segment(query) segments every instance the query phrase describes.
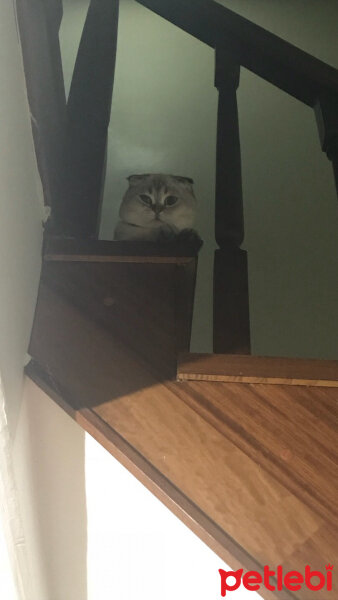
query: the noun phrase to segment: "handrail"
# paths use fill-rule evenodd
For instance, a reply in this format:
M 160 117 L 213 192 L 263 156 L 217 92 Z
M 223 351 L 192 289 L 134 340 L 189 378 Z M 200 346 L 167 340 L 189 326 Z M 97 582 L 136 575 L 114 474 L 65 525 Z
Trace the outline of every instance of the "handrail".
M 215 251 L 214 272 L 214 351 L 220 353 L 250 353 L 250 333 L 248 287 L 247 254 L 241 247 L 244 235 L 239 121 L 237 103 L 237 90 L 240 79 L 240 66 L 245 67 L 314 109 L 322 148 L 332 162 L 338 191 L 338 71 L 212 0 L 136 0 L 141 4 L 215 49 L 215 82 L 219 95 L 217 130 L 215 225 L 215 238 L 219 248 Z M 61 0 L 51 0 L 48 12 L 45 7 L 17 0 L 19 23 L 22 37 L 31 108 L 34 119 L 34 130 L 45 194 L 52 208 L 52 218 L 48 230 L 52 234 L 87 239 L 97 238 L 105 170 L 106 148 L 113 87 L 117 40 L 119 0 L 90 0 L 75 66 L 67 106 L 65 102 L 58 35 L 61 15 Z
M 242 66 L 314 109 L 322 148 L 332 162 L 338 191 L 338 70 L 328 65 L 221 5 L 213 0 L 136 0 L 141 4 L 215 49 L 215 84 L 219 93 L 217 128 L 215 229 L 215 238 L 219 248 L 215 251 L 214 270 L 214 352 L 250 354 L 250 328 L 247 254 L 241 247 L 244 235 L 244 224 L 241 173 L 241 161 L 237 98 L 237 90 Z
M 137 0 L 138 2 L 208 45 L 214 48 L 228 39 L 239 49 L 239 63 L 249 70 L 308 105 L 313 106 L 324 89 L 338 95 L 338 70 L 323 62 L 230 10 L 217 2 L 210 0 Z

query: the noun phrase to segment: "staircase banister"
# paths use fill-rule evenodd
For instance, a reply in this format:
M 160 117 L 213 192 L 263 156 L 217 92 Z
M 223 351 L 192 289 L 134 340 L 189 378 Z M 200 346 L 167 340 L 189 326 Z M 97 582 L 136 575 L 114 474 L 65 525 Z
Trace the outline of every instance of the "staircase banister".
M 138 2 L 208 45 L 214 48 L 226 38 L 230 37 L 240 48 L 240 57 L 241 65 L 309 106 L 314 106 L 320 93 L 325 90 L 338 95 L 338 70 L 237 14 L 217 2 L 210 0 L 137 0 Z

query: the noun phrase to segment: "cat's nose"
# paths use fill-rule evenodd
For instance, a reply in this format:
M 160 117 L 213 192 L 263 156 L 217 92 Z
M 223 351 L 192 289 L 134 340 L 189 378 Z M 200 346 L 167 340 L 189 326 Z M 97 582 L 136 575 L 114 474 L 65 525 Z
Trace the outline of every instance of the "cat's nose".
M 164 210 L 164 206 L 162 205 L 155 205 L 153 208 L 154 211 L 156 216 L 157 216 Z

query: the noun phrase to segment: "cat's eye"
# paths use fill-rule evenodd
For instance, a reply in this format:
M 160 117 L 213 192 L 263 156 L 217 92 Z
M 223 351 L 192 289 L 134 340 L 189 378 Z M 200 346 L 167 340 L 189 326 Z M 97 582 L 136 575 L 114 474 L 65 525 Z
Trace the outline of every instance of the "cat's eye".
M 142 194 L 139 196 L 142 202 L 148 206 L 152 207 L 152 198 L 149 196 L 145 194 Z
M 178 200 L 178 198 L 174 196 L 167 196 L 165 200 L 165 204 L 168 206 L 172 206 L 176 204 Z

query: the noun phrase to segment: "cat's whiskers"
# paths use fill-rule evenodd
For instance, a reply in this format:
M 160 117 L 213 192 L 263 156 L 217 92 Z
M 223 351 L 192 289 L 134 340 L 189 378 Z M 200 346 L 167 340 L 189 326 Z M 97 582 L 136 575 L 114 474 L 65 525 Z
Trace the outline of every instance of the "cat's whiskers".
M 167 233 L 171 231 L 171 235 L 175 235 L 184 229 L 189 229 L 193 227 L 196 210 L 196 200 L 193 193 L 192 180 L 186 178 L 167 175 L 153 174 L 155 175 L 138 175 L 129 177 L 129 187 L 122 201 L 120 209 L 120 220 L 115 231 L 115 239 L 124 240 L 133 239 L 158 240 L 162 231 Z M 137 235 L 135 232 L 137 225 Z

